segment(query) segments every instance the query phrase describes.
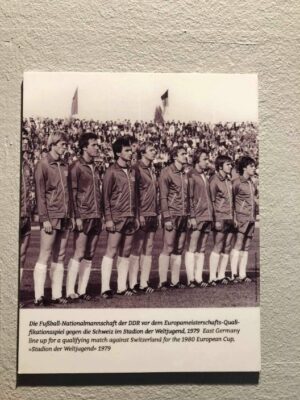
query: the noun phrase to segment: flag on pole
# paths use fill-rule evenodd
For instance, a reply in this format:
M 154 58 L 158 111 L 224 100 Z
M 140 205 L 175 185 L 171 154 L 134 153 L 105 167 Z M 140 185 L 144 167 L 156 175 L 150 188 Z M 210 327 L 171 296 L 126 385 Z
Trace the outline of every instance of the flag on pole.
M 78 89 L 77 87 L 73 97 L 72 102 L 71 111 L 71 115 L 75 115 L 78 114 Z
M 168 91 L 168 89 L 161 97 L 162 102 L 164 110 L 169 104 Z
M 156 107 L 154 117 L 154 123 L 157 124 L 164 124 L 164 121 L 163 114 L 161 106 L 157 106 L 159 107 Z

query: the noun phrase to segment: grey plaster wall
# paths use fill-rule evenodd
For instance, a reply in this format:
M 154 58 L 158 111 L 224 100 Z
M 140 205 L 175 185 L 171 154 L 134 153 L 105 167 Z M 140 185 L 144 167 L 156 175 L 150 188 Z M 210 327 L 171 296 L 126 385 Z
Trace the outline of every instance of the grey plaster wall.
M 1 246 L 1 399 L 53 399 L 68 398 L 91 399 L 137 398 L 158 399 L 186 398 L 217 399 L 297 399 L 299 388 L 299 307 L 300 227 L 299 207 L 300 202 L 299 170 L 300 166 L 299 93 L 299 6 L 297 1 L 234 1 L 151 0 L 53 1 L 3 0 L 0 5 L 1 12 L 0 37 L 0 100 L 1 220 L 0 240 Z M 262 371 L 259 384 L 250 386 L 236 385 L 219 386 L 181 385 L 65 387 L 16 388 L 17 264 L 18 214 L 21 84 L 23 70 L 60 71 L 74 70 L 78 71 L 245 72 L 258 72 L 259 84 L 261 175 L 261 212 L 262 216 L 261 243 L 262 278 L 261 288 L 262 346 Z

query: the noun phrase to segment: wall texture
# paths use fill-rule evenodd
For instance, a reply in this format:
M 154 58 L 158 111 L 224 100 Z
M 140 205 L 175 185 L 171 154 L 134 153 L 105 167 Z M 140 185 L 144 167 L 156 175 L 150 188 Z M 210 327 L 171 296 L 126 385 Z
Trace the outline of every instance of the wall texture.
M 186 398 L 197 399 L 296 399 L 299 388 L 299 351 L 296 347 L 299 327 L 299 303 L 300 223 L 299 211 L 300 199 L 299 170 L 300 165 L 299 94 L 299 58 L 300 42 L 299 27 L 300 7 L 297 1 L 247 1 L 137 0 L 119 1 L 74 0 L 54 1 L 4 0 L 1 4 L 0 73 L 0 133 L 1 187 L 0 208 L 2 212 L 0 236 L 1 250 L 1 399 L 56 399 L 65 398 L 94 399 L 111 399 L 122 397 L 156 399 Z M 68 71 L 215 72 L 257 72 L 259 76 L 261 207 L 262 220 L 261 241 L 262 281 L 261 285 L 262 349 L 262 371 L 259 385 L 175 385 L 63 387 L 16 387 L 17 268 L 18 208 L 21 90 L 23 70 Z

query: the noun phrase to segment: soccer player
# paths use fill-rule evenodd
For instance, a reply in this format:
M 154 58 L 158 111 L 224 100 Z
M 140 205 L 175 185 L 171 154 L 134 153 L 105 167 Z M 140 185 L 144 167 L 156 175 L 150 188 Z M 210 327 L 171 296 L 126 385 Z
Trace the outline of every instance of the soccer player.
M 159 258 L 159 284 L 158 289 L 165 290 L 169 288 L 185 288 L 184 284 L 180 282 L 180 273 L 182 254 L 184 247 L 189 216 L 189 188 L 188 179 L 183 167 L 187 162 L 187 152 L 183 146 L 177 146 L 172 149 L 171 155 L 173 163 L 162 170 L 159 180 L 160 198 L 162 218 L 162 222 L 164 227 L 164 237 L 163 248 Z M 167 278 L 169 263 L 171 267 L 171 284 L 168 283 Z
M 211 253 L 209 263 L 209 286 L 216 286 L 217 282 L 223 284 L 228 284 L 229 280 L 226 278 L 225 273 L 228 262 L 234 230 L 233 211 L 232 186 L 231 181 L 232 160 L 229 156 L 221 155 L 216 158 L 215 163 L 216 171 L 210 181 L 210 190 L 213 207 L 214 221 L 214 247 Z
M 31 217 L 30 194 L 30 186 L 31 170 L 30 166 L 23 153 L 22 169 L 21 176 L 21 194 L 20 217 L 20 285 L 21 285 L 23 273 L 24 265 L 25 265 L 26 255 L 30 241 L 31 229 Z M 20 309 L 25 305 L 20 302 Z
M 91 297 L 86 291 L 90 275 L 92 263 L 102 226 L 101 193 L 101 189 L 100 170 L 96 167 L 95 160 L 99 153 L 99 148 L 97 140 L 97 135 L 93 133 L 83 133 L 79 139 L 79 147 L 81 156 L 70 168 L 71 189 L 73 204 L 73 211 L 75 219 L 74 244 L 74 256 L 69 260 L 66 287 L 66 294 L 68 299 L 78 299 L 89 301 Z M 77 293 L 75 293 L 75 285 L 78 274 L 79 275 Z
M 142 157 L 135 166 L 137 181 L 137 191 L 139 211 L 139 221 L 140 229 L 134 235 L 133 244 L 130 257 L 129 272 L 129 286 L 132 291 L 140 291 L 146 293 L 152 293 L 155 289 L 149 285 L 149 279 L 152 261 L 152 252 L 155 233 L 158 227 L 158 211 L 157 196 L 158 192 L 156 176 L 152 166 L 153 160 L 155 159 L 157 152 L 152 142 L 144 142 L 140 147 L 139 151 Z M 141 267 L 140 283 L 138 286 L 138 277 L 139 267 Z
M 65 250 L 69 234 L 69 230 L 72 229 L 71 213 L 72 213 L 69 193 L 68 174 L 68 167 L 63 160 L 63 155 L 67 148 L 67 138 L 64 132 L 55 132 L 50 134 L 48 141 L 49 153 L 37 163 L 35 170 L 35 176 L 36 194 L 38 213 L 41 226 L 40 239 L 40 250 L 37 262 L 34 268 L 34 283 L 35 299 L 34 304 L 37 306 L 49 304 L 44 295 L 44 288 L 46 277 L 48 261 L 52 258 L 50 272 L 52 295 L 52 303 L 57 304 L 67 304 L 67 299 L 62 294 L 62 289 L 64 270 L 64 264 Z
M 190 231 L 188 249 L 185 254 L 185 262 L 188 287 L 206 287 L 207 283 L 203 281 L 203 270 L 206 244 L 210 232 L 212 228 L 213 214 L 212 202 L 211 201 L 209 183 L 207 173 L 209 166 L 209 160 L 207 151 L 202 149 L 198 149 L 193 156 L 194 168 L 188 172 L 188 177 L 190 188 L 190 199 L 191 205 L 190 207 L 195 217 L 195 223 L 191 222 L 191 226 L 196 225 L 195 229 Z
M 248 252 L 255 228 L 256 210 L 256 188 L 252 180 L 255 173 L 255 162 L 250 156 L 242 156 L 238 163 L 238 171 L 240 176 L 233 181 L 233 193 L 234 213 L 237 229 L 234 247 L 231 252 L 231 276 L 234 283 L 243 282 L 251 282 L 251 280 L 246 274 L 246 270 L 248 259 Z
M 117 294 L 124 296 L 131 296 L 135 294 L 131 289 L 127 287 L 127 281 L 129 266 L 129 258 L 131 250 L 133 235 L 138 228 L 137 209 L 136 172 L 131 166 L 132 151 L 130 138 L 126 136 L 117 139 L 113 144 L 113 150 L 116 162 L 107 169 L 103 179 L 103 201 L 105 222 L 108 233 L 108 237 L 106 251 L 101 264 L 101 273 L 102 277 L 101 284 L 101 291 L 102 297 L 108 299 L 113 297 L 113 293 L 110 288 L 110 281 L 113 262 L 114 258 L 118 255 L 117 262 Z

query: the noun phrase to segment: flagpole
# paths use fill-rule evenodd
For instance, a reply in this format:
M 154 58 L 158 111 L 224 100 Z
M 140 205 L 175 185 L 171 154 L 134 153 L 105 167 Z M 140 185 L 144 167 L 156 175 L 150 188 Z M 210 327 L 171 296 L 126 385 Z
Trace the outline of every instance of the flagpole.
M 162 116 L 165 117 L 167 106 L 168 108 L 169 102 L 168 104 L 169 97 L 168 88 L 164 94 L 163 92 L 163 95 L 161 97 L 163 108 Z
M 78 86 L 77 86 L 74 94 L 72 100 L 71 111 L 71 115 L 70 117 L 72 120 L 73 116 L 78 115 Z

